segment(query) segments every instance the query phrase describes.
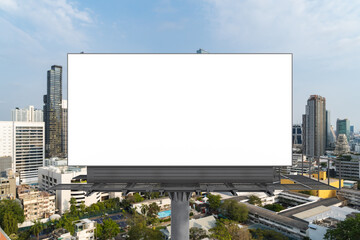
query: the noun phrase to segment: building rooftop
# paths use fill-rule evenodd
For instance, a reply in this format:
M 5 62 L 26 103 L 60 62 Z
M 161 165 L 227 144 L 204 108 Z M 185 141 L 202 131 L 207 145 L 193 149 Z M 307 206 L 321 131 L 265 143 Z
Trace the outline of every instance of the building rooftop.
M 87 175 L 79 175 L 73 178 L 71 179 L 76 180 L 87 180 Z
M 248 208 L 250 213 L 254 215 L 257 215 L 271 220 L 279 223 L 286 226 L 297 228 L 301 230 L 307 230 L 308 228 L 308 222 L 305 221 L 300 219 L 293 219 L 286 216 L 280 215 L 274 212 L 267 209 L 246 203 L 245 203 Z
M 284 179 L 288 179 L 297 183 L 301 185 L 306 185 L 308 188 L 308 190 L 338 190 L 335 187 L 327 185 L 327 180 L 322 181 L 318 181 L 317 178 L 309 178 L 308 176 L 296 175 L 283 175 L 282 178 Z M 302 189 L 298 189 L 301 190 L 305 190 L 303 187 Z M 338 181 L 338 179 L 335 180 Z
M 314 202 L 304 205 L 299 205 L 298 207 L 287 210 L 285 210 L 279 213 L 279 215 L 287 217 L 294 217 L 294 215 L 295 215 L 302 212 L 313 209 L 319 206 L 322 206 L 327 207 L 341 203 L 341 201 L 336 198 L 329 198 L 327 199 L 322 199 L 318 201 Z
M 306 210 L 302 212 L 292 215 L 297 218 L 304 219 L 311 217 L 315 215 L 317 215 L 330 210 L 330 208 L 325 206 L 321 205 L 308 210 Z

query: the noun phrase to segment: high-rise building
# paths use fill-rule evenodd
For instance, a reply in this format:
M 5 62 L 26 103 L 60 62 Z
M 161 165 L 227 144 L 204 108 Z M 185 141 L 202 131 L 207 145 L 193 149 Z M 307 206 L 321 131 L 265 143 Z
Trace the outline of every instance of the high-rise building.
M 333 149 L 335 147 L 335 143 L 337 139 L 336 136 L 335 132 L 332 125 L 330 125 L 330 135 L 329 133 L 328 138 L 330 142 L 330 143 L 329 147 Z
M 29 107 L 24 109 L 16 108 L 12 110 L 12 121 L 31 122 L 43 122 L 43 111 L 39 109 L 35 109 L 33 105 L 32 107 L 31 104 Z
M 0 156 L 0 177 L 4 176 L 5 175 L 7 170 L 10 169 L 12 169 L 12 157 L 10 156 Z
M 24 122 L 2 121 L 0 124 L 0 153 L 3 156 L 10 156 L 12 160 L 12 169 L 19 173 L 20 183 L 37 183 L 38 169 L 43 166 L 44 154 L 44 122 Z
M 350 128 L 350 137 L 353 138 L 355 133 L 354 129 L 354 125 L 351 125 Z
M 63 156 L 62 151 L 62 66 L 53 65 L 47 73 L 47 95 L 44 95 L 44 110 L 45 132 L 45 154 L 47 158 L 52 157 L 58 157 Z
M 334 144 L 335 140 L 336 139 L 333 139 L 331 131 L 331 124 L 330 115 L 330 111 L 326 110 L 326 148 L 332 148 Z
M 350 123 L 348 119 L 337 119 L 336 127 L 336 131 L 337 137 L 341 134 L 345 134 L 347 138 L 347 141 L 349 141 L 350 137 Z
M 62 152 L 64 157 L 67 157 L 67 153 L 68 153 L 67 148 L 68 140 L 67 142 L 68 130 L 68 117 L 67 112 L 68 114 L 67 104 L 67 100 L 62 100 Z
M 205 50 L 200 48 L 200 49 L 195 52 L 199 54 L 205 53 L 207 53 L 209 52 Z
M 292 141 L 293 145 L 302 145 L 303 139 L 302 140 L 303 135 L 302 132 L 302 128 L 300 124 L 294 124 L 292 128 Z
M 312 156 L 317 157 L 322 155 L 325 153 L 326 141 L 326 99 L 318 95 L 311 95 L 307 102 L 305 115 L 303 115 L 303 127 L 305 146 L 305 154 L 308 156 Z

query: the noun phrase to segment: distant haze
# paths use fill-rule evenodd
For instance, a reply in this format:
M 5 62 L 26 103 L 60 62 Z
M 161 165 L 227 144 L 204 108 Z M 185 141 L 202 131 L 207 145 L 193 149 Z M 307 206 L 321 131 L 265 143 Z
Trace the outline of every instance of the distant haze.
M 312 1 L 308 0 L 290 1 L 286 0 L 252 1 L 222 0 L 187 1 L 120 1 L 112 0 L 105 3 L 97 1 L 61 1 L 31 0 L 27 1 L 13 0 L 0 1 L 0 46 L 0 120 L 11 120 L 11 109 L 31 105 L 42 109 L 42 97 L 46 92 L 46 71 L 54 64 L 63 65 L 64 97 L 66 99 L 67 52 L 118 53 L 194 53 L 199 47 L 214 53 L 225 53 L 240 52 L 253 53 L 286 52 L 293 53 L 294 65 L 293 79 L 294 93 L 294 123 L 301 123 L 301 116 L 304 112 L 307 99 L 312 93 L 326 97 L 326 105 L 331 114 L 332 126 L 336 124 L 336 118 L 348 118 L 357 131 L 360 124 L 359 102 L 360 48 L 359 36 L 360 28 L 360 3 L 355 1 Z M 270 90 L 276 95 L 276 85 Z M 269 116 L 264 116 L 264 124 Z

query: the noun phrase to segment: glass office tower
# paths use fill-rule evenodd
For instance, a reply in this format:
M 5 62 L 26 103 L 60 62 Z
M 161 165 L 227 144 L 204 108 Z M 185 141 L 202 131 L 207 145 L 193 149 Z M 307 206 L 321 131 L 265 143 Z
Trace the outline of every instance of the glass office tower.
M 336 133 L 338 138 L 339 134 L 345 134 L 347 138 L 347 141 L 349 141 L 350 137 L 350 121 L 347 119 L 337 119 L 336 128 Z
M 62 148 L 62 66 L 53 65 L 47 73 L 47 95 L 44 95 L 44 111 L 45 133 L 45 154 L 46 158 L 55 157 L 63 157 Z

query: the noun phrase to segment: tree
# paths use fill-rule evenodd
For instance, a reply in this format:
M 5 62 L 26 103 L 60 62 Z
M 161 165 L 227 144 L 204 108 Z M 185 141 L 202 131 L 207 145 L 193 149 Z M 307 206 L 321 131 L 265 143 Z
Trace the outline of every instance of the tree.
M 129 210 L 131 206 L 131 202 L 127 199 L 126 198 L 121 201 L 121 205 L 125 210 Z
M 332 229 L 328 229 L 324 237 L 329 240 L 337 240 L 358 239 L 360 235 L 360 214 L 356 214 L 356 216 L 354 217 L 350 217 L 339 223 L 338 223 L 336 228 Z
M 30 239 L 30 234 L 31 236 L 30 230 L 26 230 L 21 232 L 18 234 L 18 240 L 26 240 Z
M 160 211 L 160 207 L 154 202 L 150 204 L 149 207 L 148 212 L 148 216 L 153 217 L 157 217 L 158 212 Z
M 145 198 L 148 199 L 155 199 L 160 197 L 160 193 L 159 192 L 155 192 L 149 193 L 151 192 L 146 192 L 144 195 Z
M 232 220 L 239 222 L 244 222 L 247 220 L 248 216 L 248 210 L 245 204 L 237 202 L 236 200 L 232 199 L 227 199 L 229 200 L 225 200 L 223 204 L 221 205 L 220 210 L 225 216 Z
M 19 240 L 19 236 L 17 234 L 13 233 L 14 234 L 9 235 L 9 238 L 12 240 Z
M 225 219 L 220 219 L 222 220 L 217 220 L 216 225 L 214 228 L 210 229 L 210 232 L 212 232 L 211 237 L 220 240 L 249 240 L 251 239 L 251 235 L 247 229 L 245 228 L 241 228 L 239 227 L 237 222 Z
M 99 206 L 95 203 L 93 205 L 92 203 L 88 209 L 88 212 L 96 213 L 100 212 L 100 210 Z
M 96 224 L 95 237 L 95 239 L 102 239 L 103 235 L 103 229 L 102 224 Z
M 268 204 L 263 207 L 265 208 L 272 211 L 279 212 L 285 209 L 282 205 L 274 203 L 275 204 Z
M 190 239 L 191 240 L 200 240 L 208 237 L 205 230 L 201 228 L 193 227 L 192 228 L 191 227 L 189 231 L 190 233 L 189 237 Z
M 260 206 L 260 207 L 262 206 L 262 202 L 260 198 L 254 195 L 251 195 L 249 198 L 248 204 L 249 203 L 253 205 Z
M 70 211 L 71 215 L 76 216 L 78 215 L 78 212 L 76 204 L 77 204 L 76 200 L 75 198 L 71 198 L 69 202 L 70 204 Z
M 129 228 L 127 235 L 128 234 L 129 235 L 128 239 L 131 240 L 135 240 L 142 239 L 147 240 L 158 239 L 162 239 L 162 234 L 159 230 L 155 229 L 151 229 L 147 227 L 146 222 L 146 220 L 144 216 L 140 215 L 135 212 L 135 213 L 132 218 L 128 220 Z
M 138 193 L 136 193 L 133 195 L 135 202 L 140 202 L 144 201 L 144 198 Z
M 141 207 L 141 212 L 145 217 L 147 215 L 149 208 L 149 206 L 147 205 L 142 204 Z
M 101 211 L 104 211 L 105 209 L 105 204 L 103 202 L 99 202 L 95 204 L 99 207 L 100 212 Z
M 17 219 L 14 217 L 12 212 L 8 211 L 6 211 L 3 218 L 3 223 L 2 225 L 3 229 L 7 235 L 10 235 L 14 233 L 16 234 L 18 229 L 17 223 Z
M 34 221 L 34 225 L 31 226 L 30 230 L 32 234 L 36 236 L 38 240 L 39 240 L 39 235 L 44 228 L 43 224 L 39 221 Z
M 102 225 L 102 235 L 103 239 L 110 239 L 116 236 L 120 233 L 120 229 L 116 222 L 111 219 L 106 219 Z
M 214 238 L 218 240 L 231 240 L 231 236 L 228 230 L 225 225 L 223 220 L 218 220 L 216 221 L 216 225 L 215 227 L 210 229 L 209 232 L 211 233 L 210 236 L 212 238 Z
M 221 202 L 221 197 L 222 196 L 218 195 L 209 194 L 208 199 L 209 204 L 209 208 L 214 211 L 218 210 L 219 206 L 220 208 Z
M 240 228 L 236 222 L 229 222 L 226 226 L 231 236 L 231 239 L 234 240 L 252 240 L 251 235 L 247 228 Z
M 74 221 L 78 220 L 78 217 L 69 217 L 66 215 L 64 215 L 59 221 L 56 225 L 56 228 L 63 228 L 70 232 L 73 235 L 75 232 L 75 228 L 73 224 Z
M 10 235 L 17 232 L 17 224 L 20 223 L 24 222 L 25 219 L 24 212 L 20 204 L 20 203 L 15 200 L 1 200 L 0 203 L 0 225 L 8 235 Z M 7 230 L 11 232 L 6 232 L 5 229 L 9 229 Z M 6 222 L 5 219 L 5 215 L 6 217 Z
M 80 205 L 80 210 L 82 214 L 84 214 L 86 210 L 86 206 L 83 200 Z
M 252 236 L 254 239 L 265 240 L 269 239 L 270 240 L 288 240 L 288 237 L 285 236 L 279 232 L 273 231 L 275 230 L 261 229 L 250 229 L 250 232 Z

